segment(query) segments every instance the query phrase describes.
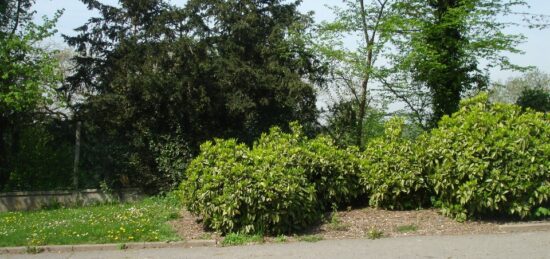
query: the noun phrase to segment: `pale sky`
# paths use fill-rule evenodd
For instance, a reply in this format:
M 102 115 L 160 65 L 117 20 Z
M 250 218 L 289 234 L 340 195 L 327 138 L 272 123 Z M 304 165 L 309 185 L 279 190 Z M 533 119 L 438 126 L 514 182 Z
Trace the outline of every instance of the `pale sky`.
M 50 17 L 54 14 L 56 10 L 64 8 L 66 10 L 57 25 L 58 32 L 51 40 L 60 46 L 64 45 L 61 34 L 74 35 L 73 29 L 84 24 L 94 13 L 88 10 L 84 4 L 77 0 L 37 0 L 34 8 L 37 12 L 36 18 L 45 15 Z M 518 47 L 526 53 L 523 55 L 510 55 L 511 61 L 516 64 L 521 65 L 531 65 L 536 66 L 546 73 L 550 73 L 550 29 L 542 30 L 529 30 L 525 28 L 511 28 L 505 32 L 512 33 L 522 33 L 527 37 L 527 41 Z M 302 12 L 311 11 L 315 11 L 315 21 L 331 20 L 333 16 L 326 5 L 342 5 L 342 0 L 304 0 L 300 8 Z M 550 0 L 527 0 L 532 9 L 518 10 L 533 13 L 550 15 Z M 491 71 L 491 76 L 492 80 L 504 80 L 510 77 L 518 75 L 507 71 L 500 71 L 495 69 Z M 114 0 L 104 0 L 101 2 L 112 4 L 119 2 Z M 172 0 L 173 3 L 184 3 L 184 0 Z

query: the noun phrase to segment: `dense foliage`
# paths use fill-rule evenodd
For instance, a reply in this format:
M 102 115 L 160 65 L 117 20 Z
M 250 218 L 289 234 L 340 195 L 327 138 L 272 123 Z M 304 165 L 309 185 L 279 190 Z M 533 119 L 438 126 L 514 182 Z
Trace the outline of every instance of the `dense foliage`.
M 512 13 L 512 8 L 525 1 L 477 0 L 374 0 L 344 1 L 344 8 L 333 8 L 337 20 L 319 25 L 313 38 L 312 15 L 298 12 L 300 1 L 212 0 L 187 0 L 182 7 L 167 0 L 121 0 L 115 7 L 98 0 L 81 0 L 98 15 L 76 29 L 77 35 L 64 37 L 76 53 L 48 51 L 39 44 L 54 33 L 55 23 L 61 12 L 41 25 L 32 22 L 32 0 L 7 0 L 0 5 L 0 191 L 17 190 L 98 187 L 100 181 L 105 188 L 137 186 L 150 193 L 168 191 L 180 184 L 183 201 L 190 211 L 202 217 L 206 226 L 225 233 L 285 233 L 302 229 L 319 220 L 323 212 L 347 206 L 355 202 L 391 209 L 409 209 L 425 206 L 430 199 L 447 214 L 460 219 L 488 215 L 528 217 L 550 214 L 550 116 L 533 110 L 549 112 L 548 76 L 530 76 L 506 87 L 493 101 L 503 98 L 516 105 L 489 102 L 485 94 L 463 102 L 458 113 L 460 98 L 485 87 L 489 78 L 479 64 L 482 58 L 504 69 L 523 69 L 510 63 L 501 52 L 520 52 L 516 47 L 523 37 L 502 33 L 508 24 L 495 21 L 496 16 Z M 318 117 L 316 85 L 339 98 L 327 104 L 330 111 L 325 121 Z M 403 104 L 411 120 L 391 119 L 386 124 L 388 99 Z M 357 49 L 348 49 L 345 39 L 359 35 Z M 322 126 L 331 137 L 316 134 Z M 376 60 L 388 61 L 387 66 L 376 66 Z M 428 123 L 440 126 L 427 133 Z
M 20 129 L 19 135 L 18 148 L 10 153 L 8 157 L 11 165 L 10 170 L 9 179 L 3 187 L 3 191 L 24 190 L 47 190 L 64 189 L 72 185 L 72 168 L 73 158 L 72 153 L 73 147 L 71 142 L 72 136 L 66 134 L 68 125 L 62 122 L 52 121 L 51 122 L 42 124 L 34 124 L 33 127 L 27 127 Z M 86 183 L 94 183 L 93 179 L 86 179 L 82 177 Z M 91 187 L 84 184 L 83 187 Z
M 169 190 L 185 178 L 184 171 L 190 159 L 198 153 L 200 144 L 214 138 L 233 138 L 250 146 L 273 125 L 286 130 L 290 121 L 299 121 L 308 137 L 313 137 L 322 127 L 332 139 L 316 138 L 299 150 L 302 158 L 291 161 L 304 169 L 309 181 L 317 185 L 321 206 L 325 208 L 350 201 L 363 194 L 354 182 L 357 169 L 353 148 L 342 150 L 334 147 L 332 140 L 342 148 L 355 145 L 362 151 L 370 139 L 381 136 L 389 102 L 399 102 L 404 109 L 391 112 L 414 120 L 417 130 L 406 130 L 405 135 L 417 135 L 420 129 L 426 129 L 430 111 L 435 113 L 434 123 L 442 114 L 450 114 L 468 90 L 485 86 L 486 78 L 479 64 L 480 57 L 504 68 L 518 68 L 501 55 L 502 51 L 518 52 L 515 48 L 523 37 L 501 33 L 509 24 L 496 21 L 498 15 L 511 13 L 514 6 L 521 6 L 525 1 L 479 0 L 458 1 L 390 0 L 347 0 L 332 9 L 336 20 L 315 25 L 312 14 L 299 12 L 300 1 L 210 0 L 191 0 L 179 5 L 167 0 L 122 0 L 114 4 L 99 0 L 80 0 L 96 16 L 75 28 L 76 33 L 64 37 L 71 50 L 51 51 L 41 42 L 55 33 L 55 23 L 61 12 L 39 24 L 33 22 L 33 0 L 7 0 L 0 3 L 0 184 L 2 190 L 69 187 L 70 178 L 74 178 L 71 188 L 96 187 L 101 181 L 113 188 L 135 186 L 152 193 Z M 329 108 L 328 116 L 321 119 L 317 107 L 318 90 L 326 90 L 333 102 L 320 98 Z M 545 100 L 541 94 L 526 93 L 521 105 L 543 108 Z M 346 42 L 351 37 L 359 37 L 355 48 L 350 48 Z M 376 60 L 388 60 L 388 65 L 376 66 Z M 48 182 L 39 181 L 42 177 L 56 180 Z
M 393 55 L 393 64 L 403 73 L 405 78 L 410 77 L 412 82 L 405 82 L 405 88 L 413 88 L 416 82 L 423 85 L 427 88 L 422 92 L 428 93 L 431 101 L 431 109 L 433 113 L 430 119 L 430 126 L 435 127 L 443 115 L 450 115 L 458 110 L 460 100 L 465 94 L 474 90 L 485 89 L 489 82 L 489 78 L 481 60 L 488 60 L 486 68 L 497 67 L 504 69 L 522 70 L 523 68 L 511 63 L 507 53 L 521 53 L 517 46 L 525 39 L 522 34 L 510 34 L 506 30 L 512 23 L 498 21 L 497 17 L 520 15 L 512 10 L 527 5 L 527 1 L 481 0 L 408 0 L 406 1 L 395 1 L 398 9 L 398 15 L 392 24 L 394 31 L 403 31 L 408 33 L 393 33 L 391 41 L 397 46 L 398 54 Z M 530 24 L 530 18 L 524 17 L 526 22 Z M 394 72 L 388 76 L 395 76 Z
M 363 193 L 359 184 L 359 177 L 360 167 L 358 157 L 359 151 L 354 147 L 344 149 L 338 148 L 331 139 L 325 136 L 319 136 L 313 139 L 305 138 L 302 128 L 294 123 L 291 125 L 292 133 L 283 133 L 280 128 L 272 128 L 268 134 L 263 134 L 261 138 L 258 140 L 253 149 L 261 152 L 270 153 L 282 157 L 287 157 L 288 160 L 284 162 L 286 167 L 291 168 L 300 168 L 305 174 L 307 178 L 315 187 L 319 204 L 322 209 L 329 209 L 348 204 Z
M 372 206 L 393 209 L 412 209 L 430 205 L 430 199 L 447 214 L 461 220 L 468 218 L 488 215 L 543 216 L 548 214 L 550 202 L 550 138 L 549 116 L 529 110 L 524 111 L 518 106 L 507 104 L 490 104 L 486 93 L 463 102 L 460 111 L 442 120 L 438 128 L 414 138 L 404 136 L 405 122 L 402 118 L 393 118 L 386 123 L 384 135 L 369 142 L 363 152 L 355 148 L 342 149 L 335 146 L 331 140 L 323 136 L 312 139 L 305 138 L 296 124 L 292 126 L 292 132 L 286 133 L 273 127 L 268 134 L 264 134 L 251 148 L 234 140 L 218 140 L 204 144 L 198 157 L 192 161 L 186 172 L 188 178 L 181 185 L 184 202 L 190 210 L 204 218 L 208 227 L 224 232 L 254 232 L 279 233 L 300 229 L 314 222 L 322 212 L 355 202 L 368 203 Z
M 160 174 L 164 179 L 159 180 L 164 184 L 160 184 L 160 191 L 164 191 L 164 192 L 176 189 L 185 176 L 184 174 L 188 164 L 192 158 L 193 154 L 190 145 L 183 141 L 179 134 L 176 133 L 174 137 L 169 135 L 162 138 L 159 142 L 150 144 L 155 152 L 155 162 L 157 163 Z
M 51 161 L 41 161 L 48 158 L 48 149 L 40 150 L 41 142 L 48 134 L 36 136 L 27 128 L 32 127 L 37 120 L 43 124 L 50 124 L 47 107 L 51 102 L 51 95 L 59 79 L 55 70 L 56 62 L 51 51 L 36 46 L 42 41 L 53 34 L 56 21 L 60 14 L 59 12 L 51 19 L 44 18 L 42 25 L 32 22 L 32 12 L 30 8 L 34 0 L 13 0 L 0 2 L 0 190 L 7 188 L 8 183 L 14 177 L 19 181 L 28 176 L 34 178 L 35 169 L 39 172 L 51 174 L 57 167 L 45 168 Z M 23 151 L 26 147 L 37 151 L 30 155 Z M 58 155 L 54 149 L 54 156 L 63 157 L 64 149 Z M 39 168 L 28 168 L 30 163 L 41 166 Z M 22 170 L 27 176 L 19 175 Z M 36 128 L 43 127 L 37 123 Z M 17 186 L 20 182 L 11 184 Z M 27 186 L 32 184 L 22 183 Z
M 234 140 L 216 140 L 217 143 L 207 142 L 201 146 L 201 154 L 191 162 L 187 170 L 187 180 L 183 182 L 181 189 L 183 193 L 184 203 L 190 211 L 201 216 L 206 226 L 223 233 L 234 232 L 255 233 L 259 232 L 272 233 L 282 233 L 303 228 L 314 222 L 318 217 L 315 189 L 308 181 L 302 169 L 286 167 L 285 161 L 290 158 L 259 149 L 250 151 L 244 144 L 239 144 Z
M 364 191 L 360 184 L 360 177 L 361 165 L 359 161 L 359 150 L 355 147 L 350 147 L 346 149 L 339 149 L 329 137 L 321 136 L 314 139 L 303 141 L 301 149 L 302 154 L 301 157 L 294 157 L 295 163 L 304 169 L 310 182 L 314 184 L 321 209 L 325 210 L 338 208 L 349 204 L 358 198 L 362 198 Z
M 366 189 L 369 196 L 369 202 L 371 206 L 393 209 L 408 209 L 417 208 L 425 205 L 429 197 L 426 170 L 424 164 L 424 146 L 421 138 L 415 142 L 403 136 L 404 120 L 400 118 L 394 118 L 386 123 L 385 135 L 369 142 L 363 154 L 362 162 L 363 164 L 362 182 Z
M 550 112 L 550 88 L 546 89 L 541 87 L 536 87 L 538 88 L 525 89 L 522 91 L 516 102 L 516 104 L 524 108 L 528 108 L 532 109 L 536 111 L 545 112 Z
M 250 144 L 262 133 L 274 125 L 287 126 L 289 121 L 297 120 L 311 129 L 316 117 L 315 92 L 311 84 L 323 70 L 313 55 L 296 36 L 308 29 L 312 21 L 310 16 L 300 13 L 297 9 L 298 3 L 281 1 L 187 1 L 183 7 L 174 6 L 163 0 L 120 1 L 120 6 L 111 6 L 95 0 L 82 1 L 100 14 L 77 29 L 78 35 L 65 38 L 78 51 L 74 73 L 69 78 L 71 88 L 85 87 L 95 94 L 88 97 L 78 115 L 84 122 L 85 131 L 84 140 L 88 154 L 84 166 L 103 173 L 117 185 L 126 185 L 121 179 L 130 179 L 129 183 L 154 191 L 171 185 L 164 169 L 160 170 L 155 143 L 162 143 L 165 137 L 178 138 L 195 154 L 200 143 L 215 137 L 234 138 Z
M 357 158 L 358 150 L 340 150 L 328 138 L 322 137 L 310 140 L 303 136 L 301 128 L 294 124 L 292 133 L 284 133 L 278 128 L 272 128 L 269 134 L 263 134 L 251 150 L 243 144 L 239 144 L 234 140 L 217 140 L 216 143 L 207 142 L 201 146 L 201 154 L 191 162 L 186 172 L 187 176 L 181 187 L 184 202 L 191 211 L 203 217 L 208 227 L 224 232 L 241 232 L 252 233 L 260 231 L 271 233 L 280 233 L 304 228 L 319 218 L 320 212 L 347 204 L 362 194 L 358 174 L 360 170 Z
M 459 219 L 490 214 L 509 215 L 525 217 L 537 214 L 550 208 L 550 116 L 532 111 L 523 112 L 519 106 L 498 103 L 493 105 L 489 104 L 487 95 L 483 94 L 474 98 L 462 102 L 460 110 L 450 117 L 444 117 L 440 123 L 439 128 L 432 131 L 427 146 L 427 152 L 429 159 L 429 167 L 433 170 L 429 177 L 430 183 L 444 212 Z

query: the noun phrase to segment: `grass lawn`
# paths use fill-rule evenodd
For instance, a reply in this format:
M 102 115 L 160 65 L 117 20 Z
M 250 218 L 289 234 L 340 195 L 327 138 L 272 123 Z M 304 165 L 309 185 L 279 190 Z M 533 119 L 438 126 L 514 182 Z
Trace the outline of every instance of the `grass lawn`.
M 179 216 L 180 206 L 174 194 L 167 197 L 152 197 L 136 203 L 99 205 L 87 207 L 54 209 L 29 212 L 14 212 L 0 213 L 0 247 L 7 246 L 26 246 L 97 243 L 120 243 L 142 241 L 164 241 L 180 239 L 173 229 L 166 222 Z

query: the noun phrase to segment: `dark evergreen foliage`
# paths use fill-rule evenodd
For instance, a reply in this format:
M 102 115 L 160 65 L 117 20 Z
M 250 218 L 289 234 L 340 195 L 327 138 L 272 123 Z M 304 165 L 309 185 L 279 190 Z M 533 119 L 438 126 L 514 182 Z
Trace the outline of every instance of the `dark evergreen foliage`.
M 544 112 L 550 112 L 550 91 L 547 90 L 541 87 L 536 88 L 527 88 L 522 91 L 520 97 L 517 99 L 516 104 L 524 108 L 530 108 L 537 111 Z
M 286 126 L 290 120 L 297 120 L 310 129 L 316 119 L 315 92 L 311 84 L 323 70 L 315 57 L 295 35 L 305 31 L 313 20 L 297 11 L 298 2 L 288 3 L 281 1 L 188 1 L 183 8 L 172 6 L 165 1 L 158 0 L 120 1 L 121 7 L 107 6 L 96 0 L 82 0 L 88 7 L 99 12 L 100 16 L 91 19 L 77 30 L 79 34 L 73 37 L 64 36 L 68 43 L 79 51 L 75 73 L 70 79 L 71 87 L 85 87 L 96 94 L 89 97 L 80 114 L 85 124 L 86 166 L 110 174 L 110 181 L 125 184 L 121 179 L 131 179 L 127 184 L 135 184 L 156 189 L 166 180 L 158 173 L 153 145 L 163 137 L 179 132 L 179 137 L 194 150 L 204 141 L 216 137 L 235 137 L 249 144 L 272 125 Z

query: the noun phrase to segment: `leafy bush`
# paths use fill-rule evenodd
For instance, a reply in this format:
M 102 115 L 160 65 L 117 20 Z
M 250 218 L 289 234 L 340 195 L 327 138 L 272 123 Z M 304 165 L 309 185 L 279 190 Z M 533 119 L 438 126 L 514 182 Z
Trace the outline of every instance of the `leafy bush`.
M 359 163 L 355 155 L 347 151 L 338 149 L 329 139 L 322 137 L 310 141 L 303 135 L 300 126 L 292 125 L 292 133 L 284 133 L 278 128 L 272 128 L 268 134 L 263 134 L 250 150 L 245 144 L 239 144 L 234 140 L 218 140 L 214 143 L 208 142 L 202 145 L 200 155 L 190 163 L 186 173 L 188 178 L 181 185 L 184 202 L 190 211 L 202 216 L 207 226 L 225 233 L 231 232 L 250 233 L 264 232 L 271 233 L 284 233 L 302 229 L 320 218 L 320 211 L 348 203 L 361 193 L 358 174 L 360 170 Z
M 299 168 L 304 171 L 309 182 L 315 185 L 317 197 L 321 210 L 325 210 L 344 205 L 349 203 L 363 193 L 359 181 L 360 164 L 359 157 L 359 152 L 356 148 L 340 149 L 328 138 L 324 136 L 320 136 L 314 139 L 307 139 L 302 132 L 301 128 L 295 124 L 291 124 L 292 133 L 284 133 L 279 128 L 275 127 L 271 129 L 269 134 L 263 134 L 254 147 L 255 151 L 262 150 L 262 152 L 273 154 L 288 159 L 280 161 L 286 163 L 285 167 L 290 168 Z
M 444 213 L 463 220 L 469 217 L 491 214 L 510 215 L 526 217 L 549 208 L 550 188 L 550 115 L 531 111 L 522 112 L 520 107 L 506 104 L 489 104 L 487 95 L 483 94 L 474 98 L 463 101 L 460 110 L 450 117 L 443 117 L 438 129 L 433 130 L 429 139 L 427 153 L 429 160 L 428 166 L 432 168 L 429 178 Z
M 317 192 L 317 197 L 323 210 L 332 209 L 346 205 L 364 194 L 364 190 L 360 183 L 360 174 L 361 170 L 360 153 L 358 149 L 354 147 L 350 147 L 346 149 L 340 149 L 327 137 L 321 136 L 314 139 L 304 142 L 302 149 L 304 155 L 302 159 L 298 161 L 306 173 L 309 181 L 313 183 Z
M 363 171 L 361 179 L 370 197 L 369 202 L 371 206 L 393 209 L 408 209 L 422 206 L 426 201 L 428 197 L 427 181 L 423 164 L 423 148 L 414 142 L 403 137 L 403 133 L 404 119 L 396 117 L 387 122 L 385 126 L 385 135 L 369 142 L 363 154 Z
M 187 170 L 187 180 L 182 183 L 181 187 L 184 203 L 190 211 L 201 216 L 206 226 L 225 233 L 236 232 L 251 234 L 260 232 L 271 233 L 279 233 L 288 232 L 305 227 L 318 219 L 317 203 L 314 186 L 308 182 L 302 169 L 294 167 L 287 167 L 290 157 L 271 152 L 267 149 L 261 149 L 249 150 L 244 144 L 239 144 L 234 140 L 217 140 L 215 144 L 209 141 L 201 145 L 201 154 L 191 162 Z
M 168 136 L 162 136 L 160 143 L 151 143 L 151 145 L 156 154 L 155 161 L 163 179 L 160 187 L 161 191 L 169 191 L 174 189 L 184 178 L 185 170 L 192 157 L 191 149 L 189 144 L 182 140 L 183 137 Z

